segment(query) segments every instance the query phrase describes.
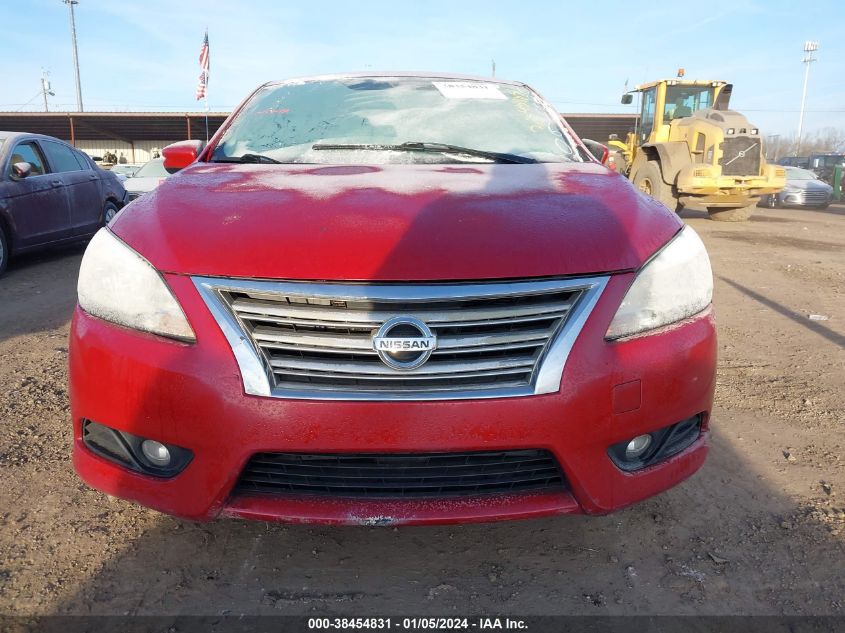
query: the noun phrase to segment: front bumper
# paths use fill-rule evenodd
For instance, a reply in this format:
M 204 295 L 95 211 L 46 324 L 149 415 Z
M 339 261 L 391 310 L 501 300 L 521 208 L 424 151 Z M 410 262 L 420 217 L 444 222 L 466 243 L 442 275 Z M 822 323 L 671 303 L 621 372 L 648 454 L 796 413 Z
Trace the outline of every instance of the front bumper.
M 94 318 L 77 308 L 71 328 L 70 369 L 71 406 L 74 428 L 74 464 L 79 475 L 93 487 L 187 519 L 209 520 L 222 515 L 259 519 L 346 524 L 396 524 L 482 521 L 579 512 L 598 514 L 616 510 L 661 492 L 687 478 L 703 464 L 708 448 L 707 424 L 715 387 L 716 336 L 711 310 L 649 335 L 608 343 L 603 337 L 633 275 L 613 276 L 575 344 L 564 370 L 561 390 L 555 394 L 501 399 L 411 402 L 368 402 L 291 400 L 245 395 L 233 353 L 189 277 L 164 275 L 184 309 L 198 338 L 196 344 L 185 344 L 130 330 Z M 232 492 L 246 461 L 256 452 L 365 453 L 507 450 L 548 448 L 560 463 L 569 486 L 564 491 L 438 499 L 365 499 L 310 496 L 259 496 Z M 82 420 L 89 419 L 120 430 L 189 449 L 195 455 L 185 470 L 169 480 L 132 472 L 91 452 L 81 441 Z M 704 429 L 696 443 L 669 459 L 636 472 L 623 472 L 607 457 L 608 446 L 679 421 L 702 412 Z
M 737 206 L 764 195 L 778 193 L 785 185 L 785 173 L 782 167 L 771 165 L 766 165 L 761 175 L 739 176 L 727 176 L 721 174 L 721 166 L 693 163 L 684 167 L 678 174 L 676 186 L 681 198 L 712 206 Z
M 784 206 L 805 207 L 813 207 L 824 206 L 830 204 L 832 196 L 831 192 L 812 190 L 807 190 L 789 191 L 785 190 L 777 194 L 779 203 Z

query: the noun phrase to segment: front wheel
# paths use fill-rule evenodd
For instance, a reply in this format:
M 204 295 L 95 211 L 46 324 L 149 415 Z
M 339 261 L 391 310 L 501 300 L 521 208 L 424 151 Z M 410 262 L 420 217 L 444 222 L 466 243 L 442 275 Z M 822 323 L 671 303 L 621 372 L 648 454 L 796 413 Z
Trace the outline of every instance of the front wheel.
M 772 209 L 778 208 L 779 204 L 778 203 L 778 199 L 776 194 L 770 194 L 764 197 L 764 202 L 763 206 L 767 208 Z
M 118 208 L 114 203 L 109 201 L 104 207 L 103 216 L 103 226 L 107 225 L 114 217 L 118 212 Z
M 716 221 L 731 222 L 739 222 L 748 220 L 753 212 L 756 202 L 740 207 L 708 207 L 707 210 L 711 219 Z
M 679 207 L 677 199 L 673 195 L 672 190 L 672 186 L 667 184 L 663 180 L 661 170 L 657 162 L 649 160 L 635 174 L 633 180 L 633 184 L 642 192 L 650 196 L 663 204 L 672 211 L 677 211 Z

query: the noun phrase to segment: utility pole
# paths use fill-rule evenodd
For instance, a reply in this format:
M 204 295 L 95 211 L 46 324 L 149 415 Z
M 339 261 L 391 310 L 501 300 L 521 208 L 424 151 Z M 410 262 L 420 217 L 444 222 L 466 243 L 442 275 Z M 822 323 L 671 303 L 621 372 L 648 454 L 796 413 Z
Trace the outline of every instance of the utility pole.
M 819 48 L 819 43 L 816 41 L 805 41 L 804 48 L 805 55 L 802 61 L 805 65 L 805 70 L 799 121 L 797 139 L 796 155 L 800 155 L 801 151 L 801 142 L 803 127 L 804 115 L 809 73 L 811 63 L 817 60 L 812 56 Z
M 494 79 L 496 75 L 496 65 L 495 60 L 491 60 L 491 67 L 492 73 L 491 75 Z
M 55 96 L 55 93 L 51 91 L 51 86 L 50 82 L 48 78 L 49 74 L 49 71 L 43 71 L 41 81 L 41 90 L 43 98 L 44 104 L 44 111 L 49 112 L 48 106 L 47 95 Z
M 74 11 L 74 5 L 78 4 L 78 0 L 62 0 L 68 6 L 68 10 L 71 33 L 73 58 L 75 74 L 77 101 L 77 107 L 79 112 L 84 112 L 83 106 L 79 68 Z

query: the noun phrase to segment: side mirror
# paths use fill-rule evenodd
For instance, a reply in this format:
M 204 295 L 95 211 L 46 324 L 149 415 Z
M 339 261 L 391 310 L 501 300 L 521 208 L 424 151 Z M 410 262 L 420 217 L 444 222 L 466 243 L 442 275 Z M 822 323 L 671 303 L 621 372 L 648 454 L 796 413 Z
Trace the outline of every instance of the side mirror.
M 599 161 L 602 165 L 606 165 L 608 160 L 609 153 L 608 148 L 606 145 L 590 139 L 582 139 L 582 141 L 594 158 Z
M 633 95 L 629 93 L 626 93 L 622 95 L 621 99 L 621 103 L 625 105 L 630 105 L 633 101 Z
M 161 151 L 164 161 L 164 166 L 166 170 L 179 170 L 189 165 L 195 161 L 202 150 L 204 143 L 198 140 L 186 140 L 166 146 Z
M 30 163 L 24 161 L 20 162 L 17 162 L 12 165 L 12 175 L 13 179 L 18 180 L 23 179 L 31 175 L 32 167 Z

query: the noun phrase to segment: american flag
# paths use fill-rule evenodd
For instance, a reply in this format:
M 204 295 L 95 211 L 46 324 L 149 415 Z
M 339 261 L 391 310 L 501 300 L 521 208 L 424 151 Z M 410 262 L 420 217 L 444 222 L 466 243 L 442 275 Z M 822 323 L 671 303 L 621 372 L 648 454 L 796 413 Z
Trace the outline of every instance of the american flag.
M 201 70 L 196 91 L 196 100 L 204 99 L 207 95 L 207 90 L 209 71 L 210 66 L 209 59 L 209 49 L 208 32 L 206 31 L 202 47 L 200 52 L 199 61 Z

